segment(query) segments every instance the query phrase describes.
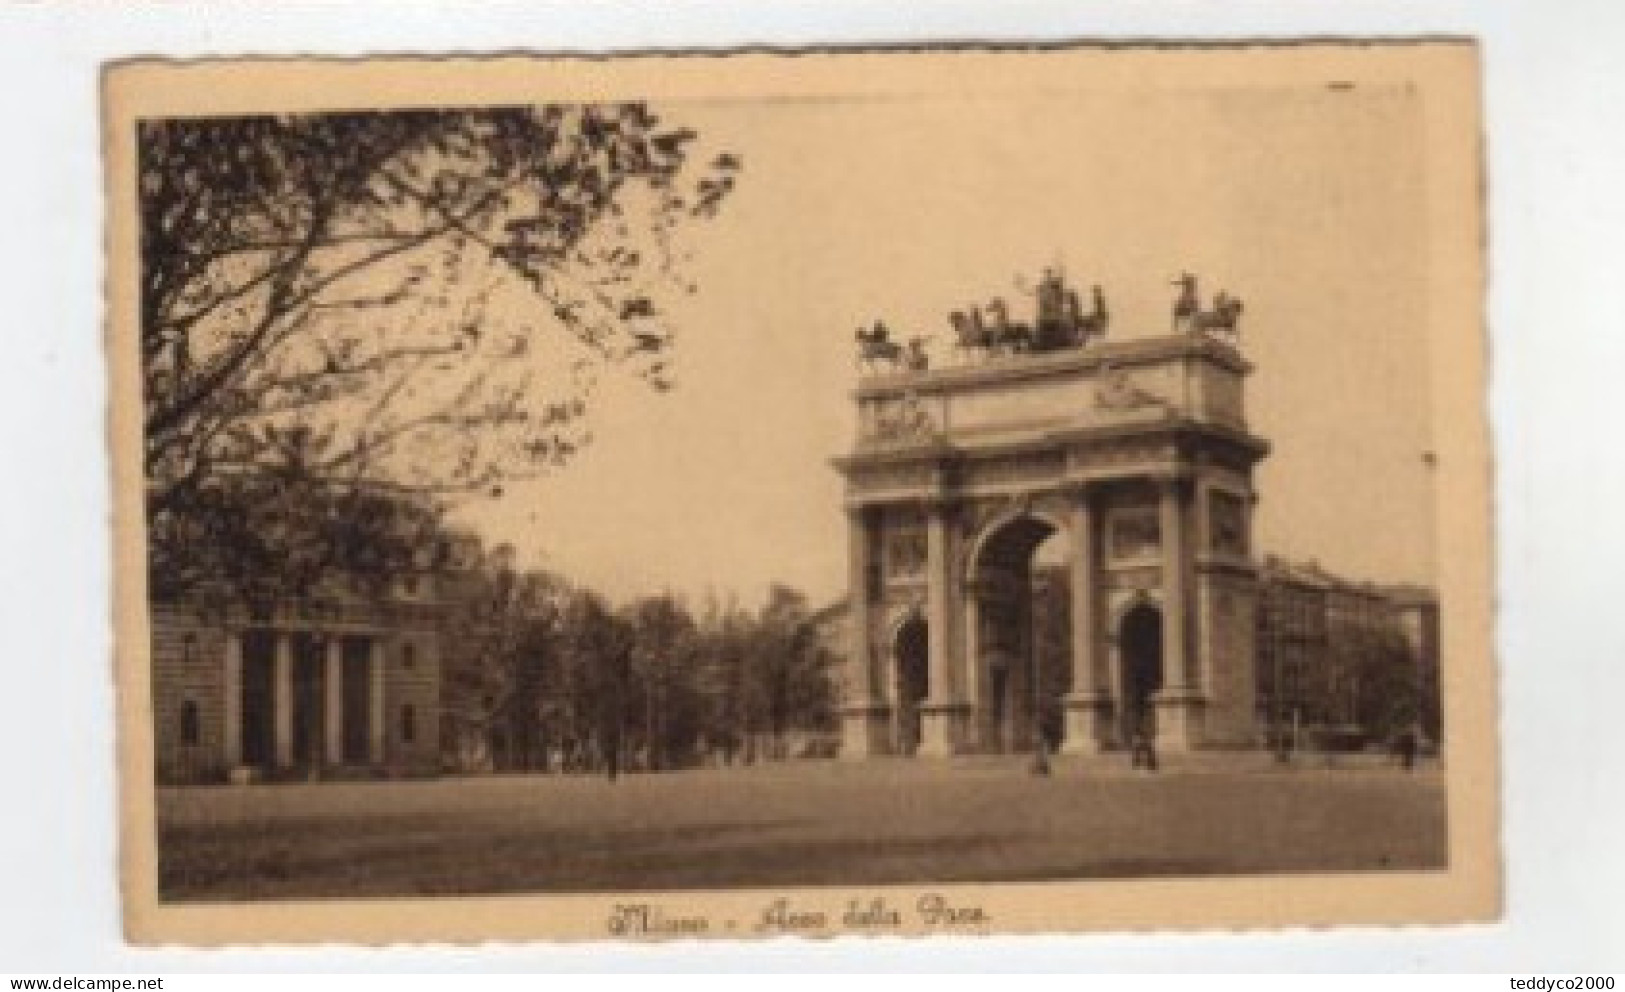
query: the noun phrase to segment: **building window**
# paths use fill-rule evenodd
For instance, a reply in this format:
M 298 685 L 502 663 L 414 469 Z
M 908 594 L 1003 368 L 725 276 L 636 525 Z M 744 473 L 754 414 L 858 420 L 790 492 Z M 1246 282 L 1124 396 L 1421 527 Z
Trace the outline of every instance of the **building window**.
M 402 645 L 402 668 L 411 669 L 415 666 L 416 658 L 416 652 L 415 643 L 407 642 Z
M 408 744 L 415 743 L 415 711 L 413 705 L 408 704 L 401 707 L 401 722 L 400 729 L 402 742 Z
M 182 746 L 194 746 L 200 743 L 200 724 L 198 707 L 195 701 L 187 700 L 182 703 L 180 714 L 180 735 Z
M 403 590 L 406 596 L 410 597 L 416 596 L 419 590 L 419 578 L 416 574 L 406 575 L 403 581 Z
M 182 638 L 181 653 L 181 660 L 184 665 L 190 665 L 195 662 L 197 649 L 197 638 L 195 633 L 188 633 Z

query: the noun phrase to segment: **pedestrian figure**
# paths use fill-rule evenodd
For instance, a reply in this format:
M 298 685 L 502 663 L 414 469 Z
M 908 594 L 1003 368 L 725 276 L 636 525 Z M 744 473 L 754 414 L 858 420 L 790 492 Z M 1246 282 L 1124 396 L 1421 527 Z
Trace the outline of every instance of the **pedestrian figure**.
M 1292 746 L 1291 739 L 1284 733 L 1277 731 L 1274 749 L 1276 760 L 1279 764 L 1290 764 L 1292 757 Z
M 1153 743 L 1149 735 L 1140 729 L 1134 736 L 1131 747 L 1131 768 L 1142 768 L 1154 772 L 1158 770 L 1158 762 Z
M 1396 743 L 1396 747 L 1401 767 L 1410 772 L 1415 768 L 1418 749 L 1418 742 L 1417 735 L 1414 729 L 1409 727 L 1401 732 Z
M 1040 735 L 1037 744 L 1033 761 L 1030 767 L 1031 773 L 1036 776 L 1048 776 L 1051 770 L 1048 756 L 1049 752 L 1048 742 Z

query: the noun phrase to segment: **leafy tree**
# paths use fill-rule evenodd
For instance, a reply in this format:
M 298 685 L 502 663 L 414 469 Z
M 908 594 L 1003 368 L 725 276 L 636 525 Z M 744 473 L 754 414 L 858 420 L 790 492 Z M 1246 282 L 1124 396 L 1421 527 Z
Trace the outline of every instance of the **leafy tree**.
M 698 687 L 699 638 L 695 621 L 681 602 L 669 594 L 643 599 L 629 606 L 625 616 L 632 633 L 632 664 L 641 715 L 638 737 L 645 750 L 649 769 L 654 770 L 683 765 L 696 751 L 702 723 Z
M 706 698 L 707 738 L 730 755 L 741 753 L 746 762 L 784 753 L 784 734 L 791 729 L 828 729 L 833 723 L 838 690 L 834 675 L 835 659 L 823 643 L 803 593 L 775 583 L 761 609 L 753 614 L 733 605 L 712 605 L 702 626 L 703 694 Z
M 1354 661 L 1355 668 L 1351 682 L 1360 691 L 1354 702 L 1355 721 L 1376 741 L 1392 740 L 1400 731 L 1414 727 L 1423 717 L 1423 688 L 1416 658 L 1398 630 L 1371 631 L 1362 641 Z
M 833 723 L 837 689 L 832 675 L 836 659 L 822 642 L 804 593 L 775 583 L 758 617 L 754 641 L 752 681 L 758 690 L 753 694 L 759 717 L 752 725 L 764 728 L 771 734 L 776 751 L 782 753 L 784 734 L 791 729 L 828 729 Z
M 599 370 L 615 365 L 665 389 L 675 331 L 666 315 L 670 294 L 688 290 L 679 236 L 690 222 L 711 216 L 732 187 L 739 160 L 720 153 L 701 166 L 691 159 L 694 131 L 668 125 L 641 103 L 156 120 L 140 124 L 138 137 L 141 238 L 140 346 L 144 381 L 145 464 L 155 592 L 182 592 L 211 570 L 203 537 L 232 534 L 234 515 L 289 514 L 284 531 L 303 523 L 300 501 L 341 506 L 357 492 L 388 482 L 396 491 L 431 497 L 497 489 L 504 479 L 543 470 L 568 458 L 587 437 L 581 423 Z
M 705 747 L 721 753 L 729 763 L 745 747 L 752 722 L 750 712 L 752 695 L 751 664 L 752 616 L 731 600 L 725 603 L 713 599 L 708 602 L 700 624 L 700 659 L 695 676 L 703 713 Z
M 749 761 L 785 755 L 784 734 L 793 729 L 826 730 L 833 726 L 836 691 L 831 657 L 802 593 L 776 585 L 759 612 L 712 603 L 699 620 L 671 594 L 645 597 L 616 610 L 596 592 L 572 588 L 547 573 L 514 571 L 510 551 L 501 548 L 479 557 L 467 574 L 457 598 L 461 604 L 445 656 L 448 743 L 489 740 L 497 766 L 521 768 L 553 768 L 549 755 L 562 752 L 568 770 L 663 770 L 691 765 L 705 751 L 718 748 Z
M 516 571 L 511 547 L 504 546 L 488 551 L 474 547 L 467 560 L 452 563 L 442 574 L 443 594 L 451 603 L 442 662 L 442 708 L 448 745 L 465 747 L 474 753 L 462 757 L 477 762 L 484 758 L 500 768 L 546 768 L 549 740 L 548 682 L 562 662 L 563 616 L 573 592 L 562 579 L 542 571 Z
M 566 675 L 563 693 L 574 729 L 574 744 L 581 746 L 613 776 L 625 766 L 629 730 L 636 716 L 634 705 L 633 638 L 631 629 L 597 592 L 580 592 L 574 597 L 567 614 Z

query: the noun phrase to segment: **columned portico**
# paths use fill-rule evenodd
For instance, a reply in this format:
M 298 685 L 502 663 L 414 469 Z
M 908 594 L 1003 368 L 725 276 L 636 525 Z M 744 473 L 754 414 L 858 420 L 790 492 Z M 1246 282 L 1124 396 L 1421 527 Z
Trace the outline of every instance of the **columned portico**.
M 310 771 L 382 765 L 386 754 L 385 694 L 386 674 L 381 636 L 263 628 L 225 630 L 221 650 L 221 763 L 227 772 L 248 768 L 271 774 L 284 774 L 296 768 Z M 345 664 L 346 642 L 365 646 L 367 666 L 362 671 Z M 365 754 L 347 752 L 346 741 L 356 736 L 353 726 L 359 726 L 367 743 Z M 365 693 L 365 708 L 358 709 L 347 702 L 347 696 L 358 690 Z M 251 641 L 260 646 L 256 652 L 247 647 Z M 250 748 L 250 737 L 259 742 Z
M 441 770 L 443 640 L 440 628 L 447 603 L 421 587 L 417 596 L 361 597 L 351 589 L 328 588 L 330 595 L 272 602 L 213 601 L 153 603 L 151 645 L 154 778 L 161 784 L 248 783 L 273 780 L 432 775 Z
M 1032 750 L 1045 741 L 1078 755 L 1127 746 L 1132 734 L 1152 730 L 1160 749 L 1176 750 L 1249 740 L 1253 730 L 1241 721 L 1252 701 L 1236 698 L 1251 636 L 1246 603 L 1252 580 L 1247 531 L 1252 469 L 1268 446 L 1245 429 L 1241 383 L 1250 368 L 1231 345 L 1197 334 L 1178 334 L 1043 354 L 1015 355 L 966 366 L 872 376 L 857 388 L 859 436 L 851 454 L 835 461 L 847 480 L 850 634 L 843 718 L 843 757 L 861 758 L 900 749 L 931 758 L 969 751 Z M 1063 582 L 1068 631 L 1060 647 L 1046 639 L 1049 667 L 1041 666 L 1033 603 L 1040 583 Z M 1064 551 L 1059 571 L 1038 567 L 1038 548 L 1052 537 Z M 1222 714 L 1222 735 L 1207 732 L 1214 712 Z

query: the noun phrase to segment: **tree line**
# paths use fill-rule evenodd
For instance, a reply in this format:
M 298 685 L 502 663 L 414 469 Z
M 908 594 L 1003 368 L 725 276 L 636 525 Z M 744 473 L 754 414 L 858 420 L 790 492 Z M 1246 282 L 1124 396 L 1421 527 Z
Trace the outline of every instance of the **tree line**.
M 670 593 L 647 596 L 616 606 L 599 593 L 545 571 L 516 569 L 510 549 L 498 548 L 446 576 L 452 603 L 442 655 L 442 739 L 449 765 L 466 769 L 602 772 L 675 769 L 707 762 L 740 763 L 825 754 L 827 734 L 835 725 L 835 662 L 817 614 L 800 591 L 774 584 L 760 608 L 712 598 L 698 608 Z

